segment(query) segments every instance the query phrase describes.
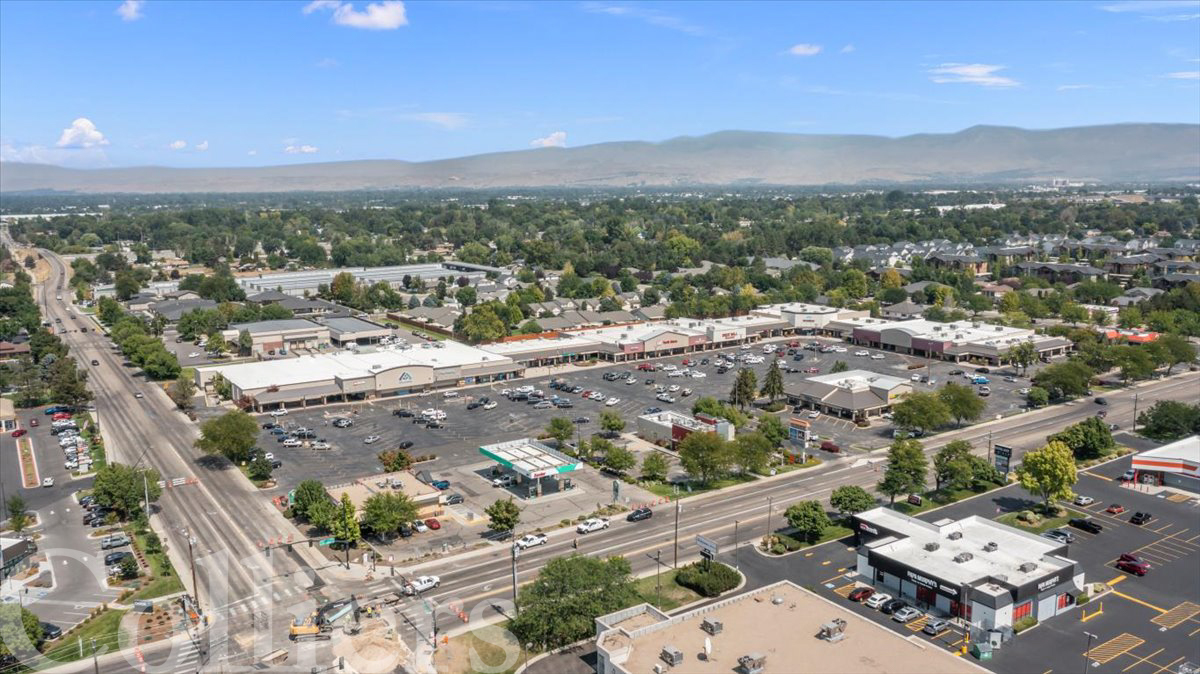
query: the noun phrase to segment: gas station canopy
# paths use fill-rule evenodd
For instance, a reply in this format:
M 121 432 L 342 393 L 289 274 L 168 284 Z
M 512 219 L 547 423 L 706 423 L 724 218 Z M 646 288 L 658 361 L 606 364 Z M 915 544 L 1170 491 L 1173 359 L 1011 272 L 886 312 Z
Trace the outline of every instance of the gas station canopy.
M 516 472 L 520 475 L 531 480 L 557 474 L 572 472 L 581 468 L 583 464 L 537 441 L 527 438 L 515 440 L 480 447 L 480 452 L 485 456 Z

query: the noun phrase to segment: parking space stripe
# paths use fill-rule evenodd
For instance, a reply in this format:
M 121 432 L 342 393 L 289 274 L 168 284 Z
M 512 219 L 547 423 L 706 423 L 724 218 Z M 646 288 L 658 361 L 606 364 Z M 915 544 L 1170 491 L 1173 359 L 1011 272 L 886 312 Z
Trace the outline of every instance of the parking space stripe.
M 1166 610 L 1142 600 L 1123 593 L 1114 589 L 1110 591 L 1115 595 L 1157 611 L 1161 613 L 1166 613 Z
M 834 593 L 846 599 L 856 586 L 856 583 L 851 582 L 833 590 Z
M 911 631 L 916 632 L 921 631 L 926 623 L 928 622 L 929 618 L 928 614 L 924 614 L 919 618 L 904 625 Z
M 1200 613 L 1200 605 L 1191 602 L 1185 601 L 1162 614 L 1151 619 L 1151 622 L 1159 625 L 1168 629 L 1173 628 L 1189 620 L 1198 613 Z
M 1144 657 L 1134 655 L 1133 653 L 1126 653 L 1136 661 L 1122 670 L 1124 672 L 1140 664 L 1148 662 L 1152 665 L 1155 664 L 1149 659 L 1165 650 L 1164 648 L 1160 648 L 1159 650 Z
M 1161 674 L 1170 670 L 1178 663 L 1183 660 L 1184 660 L 1184 656 L 1180 656 L 1175 660 L 1168 664 L 1163 666 L 1159 666 L 1157 670 L 1151 674 Z
M 1145 640 L 1128 633 L 1123 633 L 1093 648 L 1088 652 L 1082 653 L 1098 665 L 1103 665 L 1130 650 L 1142 644 Z

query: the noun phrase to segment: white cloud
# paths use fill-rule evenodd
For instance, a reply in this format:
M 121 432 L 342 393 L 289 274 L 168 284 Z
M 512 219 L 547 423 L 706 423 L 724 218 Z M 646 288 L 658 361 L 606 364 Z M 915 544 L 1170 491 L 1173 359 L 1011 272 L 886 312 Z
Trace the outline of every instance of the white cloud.
M 0 162 L 17 162 L 69 166 L 83 168 L 105 167 L 112 165 L 101 147 L 81 148 L 57 148 L 34 144 L 14 143 L 3 140 L 0 144 Z
M 636 19 L 651 25 L 668 29 L 699 37 L 709 35 L 709 31 L 703 27 L 689 22 L 679 17 L 656 10 L 640 6 L 623 4 L 612 4 L 601 2 L 584 2 L 583 7 L 584 11 L 609 15 Z
M 1098 88 L 1094 85 L 1090 84 L 1064 84 L 1057 87 L 1057 91 L 1085 90 Z
M 187 142 L 183 140 L 177 140 L 172 142 L 168 145 L 169 149 L 174 150 L 182 150 L 186 148 Z
M 258 152 L 258 150 L 256 149 L 252 149 L 247 152 L 248 157 L 249 156 L 257 156 Z
M 1020 86 L 1019 82 L 1011 78 L 995 74 L 1007 67 L 1001 65 L 981 64 L 945 63 L 929 70 L 933 83 L 960 83 L 973 84 L 985 87 L 1003 88 Z
M 567 133 L 564 131 L 555 131 L 545 137 L 534 139 L 529 145 L 542 148 L 553 147 L 566 147 Z
M 109 141 L 104 136 L 89 119 L 81 117 L 73 121 L 71 126 L 63 130 L 56 145 L 61 148 L 87 148 L 108 145 Z
M 822 46 L 818 45 L 801 43 L 802 44 L 797 44 L 788 49 L 789 54 L 797 56 L 812 56 L 822 52 Z
M 205 140 L 195 145 L 195 150 L 202 152 L 209 150 L 209 141 Z
M 317 147 L 310 145 L 286 145 L 283 151 L 288 154 L 313 154 L 317 153 L 319 149 Z
M 327 69 L 337 67 L 341 63 L 335 59 L 330 57 L 327 57 L 320 60 L 315 64 L 317 68 Z
M 318 11 L 332 10 L 333 14 L 332 19 L 335 24 L 350 27 L 371 30 L 393 30 L 408 24 L 405 6 L 401 0 L 384 0 L 368 3 L 363 11 L 356 10 L 353 3 L 336 0 L 313 0 L 302 9 L 303 13 L 308 14 Z
M 852 44 L 847 44 L 841 48 L 840 53 L 850 53 L 855 51 L 856 47 Z
M 451 112 L 424 112 L 420 113 L 410 113 L 402 115 L 402 119 L 426 123 L 448 130 L 455 130 L 464 127 L 468 122 L 468 117 L 465 113 Z
M 1200 80 L 1200 71 L 1183 71 L 1179 72 L 1175 72 L 1164 75 L 1164 77 L 1172 79 L 1191 80 Z
M 135 21 L 143 17 L 142 10 L 144 4 L 144 0 L 124 0 L 115 12 L 125 21 Z

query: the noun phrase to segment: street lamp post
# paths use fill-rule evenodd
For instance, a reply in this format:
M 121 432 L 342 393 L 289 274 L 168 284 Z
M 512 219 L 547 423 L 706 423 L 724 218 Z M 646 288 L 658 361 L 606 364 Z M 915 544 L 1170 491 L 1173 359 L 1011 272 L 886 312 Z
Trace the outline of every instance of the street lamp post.
M 766 521 L 766 535 L 769 543 L 769 539 L 771 535 L 772 531 L 771 526 L 771 518 L 773 506 L 773 497 L 769 495 L 768 500 L 768 507 Z
M 739 521 L 735 519 L 734 526 L 735 524 L 734 535 L 734 553 L 735 569 L 741 570 L 738 561 L 738 529 Z
M 96 652 L 96 642 L 95 638 L 91 638 L 91 649 L 93 657 L 94 670 L 95 674 L 99 674 L 98 660 Z
M 1087 637 L 1087 648 L 1085 653 L 1085 657 L 1083 671 L 1086 674 L 1087 672 L 1090 659 L 1090 654 L 1092 642 L 1098 638 L 1096 635 L 1089 632 L 1085 632 L 1085 636 Z
M 196 575 L 196 571 L 194 561 L 193 546 L 197 540 L 188 533 L 187 536 L 187 540 L 189 552 L 189 564 L 191 571 L 193 589 L 196 595 L 196 604 L 198 610 L 200 607 L 199 588 L 197 584 Z
M 517 596 L 518 581 L 517 568 L 517 561 L 519 554 L 519 548 L 517 544 L 513 543 L 511 550 L 512 595 L 516 614 L 520 615 L 520 609 Z
M 679 545 L 678 541 L 679 523 L 679 518 L 681 506 L 680 501 L 676 499 L 675 504 L 674 537 L 674 555 L 673 568 L 678 568 L 678 553 Z
M 1137 426 L 1137 415 L 1138 401 L 1138 393 L 1135 392 L 1134 395 L 1133 418 L 1133 431 L 1136 432 Z

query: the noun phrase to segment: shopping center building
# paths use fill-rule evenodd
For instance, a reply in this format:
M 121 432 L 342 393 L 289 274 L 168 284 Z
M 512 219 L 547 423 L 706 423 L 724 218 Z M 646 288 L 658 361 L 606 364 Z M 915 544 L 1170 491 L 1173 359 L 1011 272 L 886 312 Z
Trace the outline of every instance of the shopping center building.
M 808 377 L 799 381 L 787 381 L 784 389 L 790 404 L 819 411 L 825 414 L 855 420 L 860 420 L 879 416 L 889 411 L 894 403 L 913 390 L 909 380 L 865 370 L 856 369 L 843 372 Z
M 1194 435 L 1160 447 L 1134 455 L 1131 466 L 1135 471 L 1135 482 L 1143 484 L 1152 484 L 1180 489 L 1195 493 L 1200 493 L 1200 435 Z
M 857 572 L 868 582 L 884 588 L 893 595 L 913 601 L 918 608 L 962 618 L 980 630 L 1004 629 L 1029 616 L 1041 623 L 1072 608 L 1084 587 L 1084 573 L 1078 563 L 1066 557 L 1067 545 L 977 516 L 956 520 L 946 519 L 931 523 L 882 507 L 853 515 L 853 527 L 858 541 Z
M 945 323 L 923 319 L 896 321 L 861 317 L 829 322 L 825 331 L 837 334 L 854 344 L 900 353 L 953 362 L 968 361 L 999 365 L 1009 350 L 1022 342 L 1032 343 L 1040 357 L 1044 359 L 1067 354 L 1071 347 L 1071 342 L 1065 338 L 1037 334 L 1035 330 L 968 321 L 958 321 Z

